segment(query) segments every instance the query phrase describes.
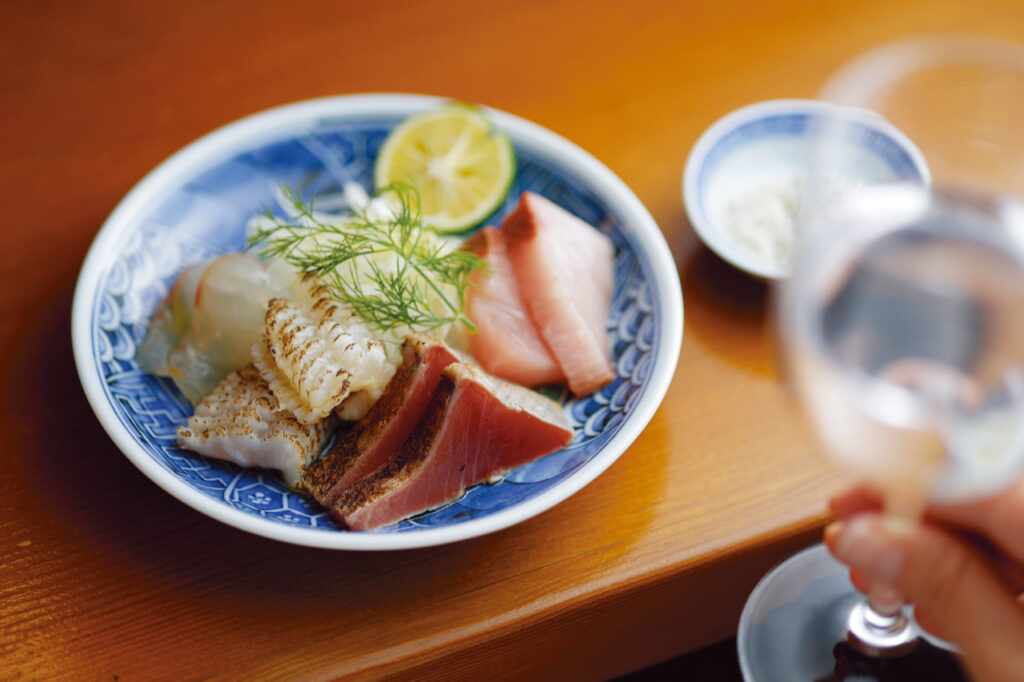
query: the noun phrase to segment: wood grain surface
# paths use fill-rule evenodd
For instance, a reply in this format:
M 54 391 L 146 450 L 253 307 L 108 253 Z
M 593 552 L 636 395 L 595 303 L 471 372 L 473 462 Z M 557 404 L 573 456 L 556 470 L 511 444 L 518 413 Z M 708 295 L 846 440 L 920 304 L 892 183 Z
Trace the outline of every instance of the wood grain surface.
M 813 96 L 827 75 L 847 58 L 881 41 L 910 33 L 969 31 L 1024 40 L 1024 5 L 1017 0 L 771 0 L 434 2 L 40 1 L 3 3 L 0 24 L 0 184 L 6 192 L 0 241 L 0 679 L 141 679 L 403 677 L 418 679 L 609 678 L 732 635 L 746 595 L 763 572 L 794 549 L 814 541 L 825 518 L 824 501 L 841 479 L 821 454 L 779 379 L 768 313 L 769 289 L 724 265 L 698 242 L 681 205 L 680 178 L 687 153 L 705 126 L 736 107 L 766 98 Z M 493 535 L 438 548 L 388 553 L 347 553 L 290 546 L 244 533 L 196 513 L 158 489 L 121 455 L 95 420 L 77 381 L 70 345 L 70 304 L 78 268 L 101 223 L 129 188 L 168 155 L 209 130 L 264 108 L 316 96 L 373 91 L 421 92 L 485 103 L 545 125 L 593 153 L 622 178 L 648 207 L 673 249 L 686 305 L 680 364 L 663 405 L 641 437 L 607 472 L 569 500 L 534 519 Z

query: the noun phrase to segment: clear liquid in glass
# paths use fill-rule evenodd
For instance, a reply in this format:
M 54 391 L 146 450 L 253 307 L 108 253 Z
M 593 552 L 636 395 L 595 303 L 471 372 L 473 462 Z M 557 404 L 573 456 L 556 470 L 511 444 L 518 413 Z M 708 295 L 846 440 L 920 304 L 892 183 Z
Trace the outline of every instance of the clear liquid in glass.
M 828 228 L 811 226 L 804 248 L 815 249 L 814 258 L 801 258 L 783 296 L 784 333 L 789 336 L 791 369 L 828 450 L 896 496 L 890 499 L 896 513 L 911 515 L 929 499 L 951 500 L 988 494 L 1009 481 L 1024 458 L 1024 226 L 1016 223 L 1017 207 L 1006 201 L 916 187 L 869 187 L 850 197 L 843 206 L 829 208 Z

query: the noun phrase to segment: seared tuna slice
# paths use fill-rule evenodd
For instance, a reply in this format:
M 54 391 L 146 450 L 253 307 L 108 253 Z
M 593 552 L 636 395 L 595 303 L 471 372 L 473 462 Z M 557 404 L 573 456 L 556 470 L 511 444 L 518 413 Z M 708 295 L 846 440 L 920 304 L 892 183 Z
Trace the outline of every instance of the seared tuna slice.
M 350 528 L 361 530 L 384 526 L 458 498 L 468 486 L 490 479 L 567 445 L 573 439 L 571 426 L 560 405 L 528 389 L 491 376 L 478 368 L 462 363 L 454 363 L 445 369 L 438 387 L 414 431 L 389 463 L 342 494 L 331 508 L 332 513 Z
M 387 385 L 382 395 L 361 420 L 339 438 L 331 450 L 313 464 L 302 478 L 301 485 L 326 507 L 330 507 L 341 493 L 359 480 L 375 471 L 397 453 L 401 445 L 413 430 L 437 386 L 443 369 L 458 359 L 443 342 L 422 334 L 413 334 L 407 337 L 403 345 L 403 361 Z

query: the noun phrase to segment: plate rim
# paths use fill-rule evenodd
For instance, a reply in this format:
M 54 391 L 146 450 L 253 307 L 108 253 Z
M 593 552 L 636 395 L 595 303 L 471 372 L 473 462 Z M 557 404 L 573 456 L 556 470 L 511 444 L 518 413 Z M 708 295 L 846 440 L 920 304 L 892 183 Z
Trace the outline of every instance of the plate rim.
M 143 176 L 118 203 L 93 238 L 76 281 L 71 312 L 71 336 L 77 374 L 91 408 L 114 445 L 153 483 L 185 504 L 222 523 L 267 538 L 298 545 L 334 549 L 371 551 L 409 549 L 447 544 L 495 532 L 517 524 L 552 508 L 590 483 L 624 453 L 647 426 L 663 400 L 676 369 L 683 333 L 683 302 L 678 270 L 663 234 L 646 208 L 622 180 L 587 151 L 544 127 L 498 109 L 482 106 L 498 127 L 508 133 L 514 145 L 552 160 L 595 189 L 621 216 L 630 235 L 640 243 L 651 266 L 651 283 L 663 301 L 663 329 L 647 385 L 633 413 L 601 451 L 569 476 L 534 497 L 497 512 L 451 526 L 418 529 L 399 533 L 344 531 L 334 533 L 282 524 L 235 509 L 198 491 L 164 468 L 133 440 L 108 403 L 97 368 L 91 362 L 94 343 L 91 314 L 103 275 L 110 266 L 107 247 L 131 230 L 138 213 L 178 188 L 181 177 L 213 166 L 258 143 L 277 139 L 297 128 L 320 120 L 371 116 L 392 117 L 453 101 L 447 97 L 401 93 L 362 93 L 308 99 L 263 110 L 218 127 L 176 151 Z

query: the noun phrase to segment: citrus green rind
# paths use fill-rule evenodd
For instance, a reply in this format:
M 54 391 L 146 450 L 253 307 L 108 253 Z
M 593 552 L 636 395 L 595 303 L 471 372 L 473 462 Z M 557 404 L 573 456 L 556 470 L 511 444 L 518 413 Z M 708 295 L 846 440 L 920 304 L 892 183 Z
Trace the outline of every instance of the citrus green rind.
M 375 163 L 374 180 L 378 191 L 396 182 L 414 185 L 420 193 L 424 223 L 440 232 L 459 232 L 478 225 L 502 204 L 514 180 L 516 164 L 514 149 L 507 135 L 495 129 L 489 119 L 478 109 L 469 105 L 458 103 L 412 115 L 395 127 L 382 144 Z

